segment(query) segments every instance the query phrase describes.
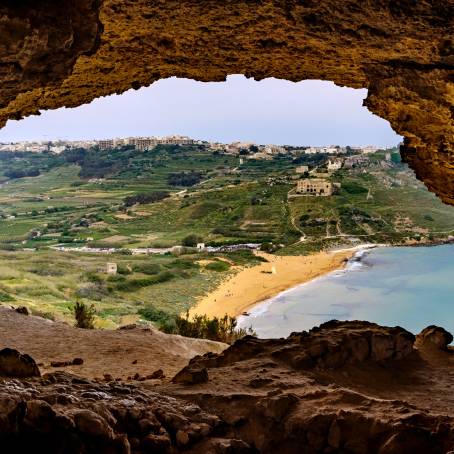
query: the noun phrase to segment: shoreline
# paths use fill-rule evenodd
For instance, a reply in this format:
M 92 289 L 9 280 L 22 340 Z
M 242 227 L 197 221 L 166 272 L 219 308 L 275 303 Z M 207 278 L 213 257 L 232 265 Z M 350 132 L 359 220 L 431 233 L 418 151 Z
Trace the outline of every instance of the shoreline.
M 345 267 L 349 260 L 362 251 L 381 246 L 376 244 L 363 244 L 354 247 L 316 253 L 306 256 L 279 256 L 263 253 L 257 253 L 269 261 L 255 266 L 242 268 L 239 272 L 223 281 L 214 291 L 201 298 L 195 306 L 191 308 L 189 312 L 191 316 L 204 314 L 210 317 L 221 317 L 227 315 L 234 317 L 238 317 L 253 308 L 285 291 Z

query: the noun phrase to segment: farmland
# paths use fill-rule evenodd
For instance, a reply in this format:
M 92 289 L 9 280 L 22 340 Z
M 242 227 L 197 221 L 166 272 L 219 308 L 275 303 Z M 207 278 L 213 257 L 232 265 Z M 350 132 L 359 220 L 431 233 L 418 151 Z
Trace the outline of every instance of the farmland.
M 0 300 L 5 304 L 23 304 L 46 317 L 72 319 L 71 308 L 77 299 L 96 306 L 98 326 L 108 328 L 145 318 L 154 322 L 165 314 L 178 314 L 192 306 L 202 296 L 240 267 L 258 263 L 259 258 L 249 252 L 211 254 L 188 249 L 162 255 L 142 256 L 131 255 L 131 249 L 144 247 L 169 248 L 182 244 L 189 235 L 196 235 L 200 242 L 214 246 L 243 243 L 258 243 L 280 255 L 300 255 L 335 247 L 344 247 L 366 242 L 398 244 L 432 242 L 446 239 L 454 233 L 454 208 L 444 205 L 418 182 L 408 168 L 396 159 L 388 161 L 382 152 L 371 156 L 366 166 L 326 174 L 326 178 L 341 185 L 339 192 L 331 197 L 287 197 L 296 180 L 295 168 L 302 161 L 290 155 L 277 155 L 270 161 L 245 160 L 241 164 L 239 157 L 210 151 L 202 147 L 159 146 L 153 151 L 140 152 L 129 148 L 107 151 L 78 151 L 60 155 L 27 153 L 3 156 L 0 163 Z M 118 252 L 111 255 L 55 251 L 54 246 L 114 247 Z M 106 275 L 106 262 L 116 262 L 119 272 L 114 276 Z M 318 165 L 323 173 L 323 159 L 318 156 L 306 158 L 311 167 Z M 210 266 L 218 262 L 227 263 L 222 266 Z

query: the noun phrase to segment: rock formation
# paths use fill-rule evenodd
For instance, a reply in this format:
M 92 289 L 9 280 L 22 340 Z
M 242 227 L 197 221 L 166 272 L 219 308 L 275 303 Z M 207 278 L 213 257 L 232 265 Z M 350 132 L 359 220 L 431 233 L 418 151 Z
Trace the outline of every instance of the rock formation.
M 442 328 L 431 326 L 416 337 L 401 328 L 388 328 L 365 322 L 338 322 L 332 321 L 308 332 L 294 333 L 288 338 L 268 340 L 246 337 L 220 353 L 208 353 L 194 358 L 171 380 L 160 380 L 156 383 L 112 378 L 94 379 L 55 370 L 40 377 L 0 379 L 0 444 L 2 452 L 18 454 L 32 452 L 61 453 L 171 453 L 246 454 L 265 453 L 296 454 L 331 453 L 384 454 L 445 453 L 454 449 L 454 396 L 450 391 L 454 385 L 454 355 L 445 342 L 453 338 Z M 38 326 L 34 317 L 24 317 L 14 312 L 0 311 L 0 320 L 6 314 L 21 318 L 24 325 Z M 33 345 L 34 337 L 25 328 L 22 346 Z M 154 367 L 165 358 L 148 355 L 149 366 Z M 71 333 L 53 330 L 55 343 Z M 95 349 L 100 337 L 89 332 Z M 39 328 L 46 331 L 50 323 L 43 320 Z M 48 362 L 41 351 L 41 360 Z
M 257 79 L 273 77 L 296 81 L 307 79 L 331 80 L 340 85 L 370 89 L 365 105 L 374 113 L 388 120 L 396 132 L 405 136 L 402 154 L 426 185 L 446 202 L 454 205 L 454 124 L 453 119 L 454 5 L 452 0 L 417 1 L 413 0 L 361 2 L 346 0 L 234 0 L 223 2 L 213 0 L 153 1 L 100 0 L 22 1 L 5 0 L 0 6 L 0 122 L 63 106 L 74 107 L 98 97 L 146 86 L 159 79 L 174 76 L 206 81 L 223 81 L 228 74 L 241 73 Z

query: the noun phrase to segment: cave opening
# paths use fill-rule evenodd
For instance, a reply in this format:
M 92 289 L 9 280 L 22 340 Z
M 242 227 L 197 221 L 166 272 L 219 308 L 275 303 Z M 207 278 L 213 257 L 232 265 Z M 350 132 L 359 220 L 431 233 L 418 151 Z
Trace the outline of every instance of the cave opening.
M 161 80 L 148 87 L 102 98 L 77 108 L 52 110 L 18 121 L 9 121 L 1 132 L 4 191 L 14 196 L 0 207 L 9 230 L 5 239 L 25 250 L 94 253 L 157 253 L 184 246 L 197 247 L 202 253 L 245 244 L 286 259 L 286 265 L 277 265 L 271 255 L 264 259 L 272 263 L 246 285 L 215 296 L 246 330 L 250 324 L 261 337 L 285 336 L 298 327 L 308 329 L 332 318 L 362 318 L 389 324 L 393 318 L 406 327 L 406 317 L 392 308 L 405 307 L 405 295 L 398 293 L 380 313 L 372 302 L 368 312 L 358 299 L 362 292 L 351 293 L 349 289 L 364 286 L 371 295 L 370 283 L 356 282 L 355 277 L 364 275 L 349 274 L 355 283 L 344 283 L 345 295 L 329 280 L 304 296 L 310 307 L 293 308 L 296 297 L 269 307 L 264 317 L 262 309 L 249 313 L 250 298 L 259 301 L 320 275 L 306 263 L 305 255 L 324 252 L 322 270 L 342 268 L 342 261 L 374 245 L 424 244 L 446 240 L 454 224 L 454 209 L 445 206 L 427 191 L 401 159 L 398 143 L 401 139 L 386 122 L 362 106 L 368 90 L 339 87 L 331 82 L 312 80 L 296 83 L 272 78 L 258 81 L 234 74 L 224 82 L 209 83 L 175 78 Z M 163 274 L 160 279 L 171 279 L 164 296 L 156 294 L 137 266 L 128 257 L 107 262 L 102 257 L 76 282 L 72 282 L 64 299 L 84 298 L 98 307 L 97 326 L 116 327 L 130 319 L 144 319 L 166 327 L 166 319 L 189 308 L 202 295 L 194 288 L 176 310 L 167 303 L 180 291 L 174 275 Z M 220 315 L 208 297 L 207 304 L 191 308 L 191 314 Z M 407 327 L 417 332 L 431 321 L 417 316 Z M 146 308 L 120 308 L 116 300 L 131 305 L 138 294 Z M 383 275 L 381 292 L 393 286 L 390 275 Z M 70 320 L 73 315 L 60 308 L 54 314 Z M 216 263 L 210 267 L 220 269 L 231 266 Z M 266 275 L 277 282 L 262 283 Z M 233 299 L 239 303 L 237 309 L 229 306 Z M 380 254 L 369 259 L 380 264 Z M 70 265 L 71 273 L 77 273 L 76 265 Z M 150 268 L 164 270 L 158 263 Z M 196 272 L 189 279 L 201 278 Z M 22 300 L 20 288 L 15 293 Z M 53 313 L 55 306 L 46 303 Z

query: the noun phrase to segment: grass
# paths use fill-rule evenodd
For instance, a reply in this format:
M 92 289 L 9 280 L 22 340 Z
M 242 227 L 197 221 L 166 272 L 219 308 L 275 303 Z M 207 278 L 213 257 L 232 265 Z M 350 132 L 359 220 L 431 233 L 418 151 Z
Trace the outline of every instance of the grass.
M 388 168 L 373 166 L 363 173 L 362 169 L 337 172 L 329 178 L 343 186 L 338 195 L 326 198 L 300 197 L 287 200 L 287 194 L 294 185 L 294 164 L 292 156 L 277 157 L 270 161 L 246 161 L 241 166 L 237 157 L 215 154 L 197 147 L 161 148 L 155 151 L 140 153 L 129 150 L 114 151 L 101 159 L 121 160 L 122 165 L 96 182 L 79 176 L 85 166 L 66 162 L 64 158 L 36 155 L 10 160 L 0 160 L 0 268 L 0 303 L 25 305 L 33 311 L 73 322 L 72 308 L 77 300 L 95 308 L 95 326 L 108 328 L 115 327 L 124 320 L 141 319 L 157 322 L 152 317 L 174 318 L 195 304 L 198 298 L 215 288 L 222 279 L 234 272 L 236 265 L 249 266 L 259 263 L 261 259 L 248 251 L 212 254 L 187 252 L 182 256 L 165 255 L 161 256 L 104 255 L 58 252 L 48 248 L 64 242 L 67 246 L 88 245 L 109 246 L 117 248 L 150 247 L 170 247 L 181 243 L 188 235 L 196 234 L 204 244 L 269 243 L 277 254 L 308 254 L 341 245 L 374 242 L 402 243 L 410 239 L 443 239 L 454 232 L 454 208 L 446 206 L 424 188 L 404 165 L 396 163 Z M 169 175 L 192 171 L 201 173 L 203 181 L 189 188 L 168 186 Z M 10 166 L 41 169 L 41 176 L 9 180 L 1 177 Z M 124 207 L 125 198 L 133 203 L 138 194 L 150 194 L 165 190 L 169 198 Z M 103 271 L 108 260 L 118 264 L 119 274 L 109 277 Z M 379 162 L 381 154 L 370 159 Z

